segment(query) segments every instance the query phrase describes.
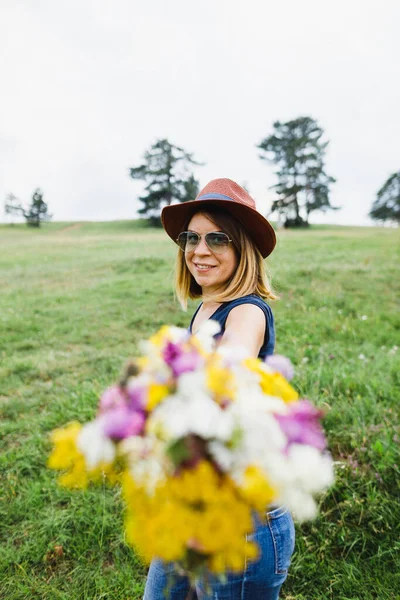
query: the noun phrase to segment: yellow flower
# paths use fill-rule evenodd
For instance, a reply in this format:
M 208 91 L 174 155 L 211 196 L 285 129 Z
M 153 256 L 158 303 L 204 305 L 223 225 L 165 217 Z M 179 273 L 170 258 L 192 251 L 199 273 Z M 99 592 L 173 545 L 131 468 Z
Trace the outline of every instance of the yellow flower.
M 204 511 L 200 512 L 198 518 L 198 526 L 195 535 L 195 539 L 206 554 L 226 551 L 230 547 L 235 547 L 244 545 L 245 535 L 251 528 L 251 524 L 250 509 L 243 502 L 239 502 L 232 494 L 231 497 L 227 503 L 216 502 L 206 505 Z
M 51 434 L 51 440 L 54 445 L 53 451 L 48 461 L 48 466 L 53 469 L 64 469 L 70 467 L 76 454 L 78 453 L 76 445 L 76 440 L 78 435 L 82 428 L 81 424 L 77 422 L 71 422 L 67 427 L 55 429 Z
M 82 427 L 78 422 L 74 422 L 63 428 L 58 428 L 52 432 L 51 437 L 54 447 L 48 461 L 48 467 L 55 470 L 67 471 L 59 476 L 59 482 L 63 487 L 82 489 L 86 488 L 90 482 L 102 481 L 104 475 L 112 486 L 120 480 L 120 475 L 111 464 L 101 463 L 94 469 L 88 470 L 84 456 L 77 447 L 77 439 Z
M 199 504 L 212 503 L 216 501 L 222 501 L 226 494 L 232 494 L 226 479 L 221 479 L 219 475 L 208 461 L 202 460 L 193 469 L 186 469 L 177 475 L 175 475 L 167 480 L 168 493 L 175 497 L 179 500 L 191 504 Z
M 148 357 L 137 357 L 139 358 L 135 358 L 135 362 L 138 367 L 141 371 L 148 367 L 150 365 L 150 361 Z
M 57 429 L 52 432 L 51 437 L 54 447 L 52 452 L 48 460 L 48 466 L 53 469 L 58 470 L 66 470 L 67 472 L 59 477 L 60 484 L 69 488 L 85 488 L 88 483 L 87 473 L 84 456 L 77 448 L 76 441 L 82 427 L 79 423 L 73 422 L 66 427 Z
M 168 339 L 169 337 L 170 327 L 166 325 L 165 325 L 160 328 L 158 332 L 149 338 L 149 342 L 156 346 L 157 348 L 161 348 Z
M 149 496 L 142 486 L 137 484 L 129 473 L 123 475 L 123 489 L 127 510 L 126 527 L 128 540 L 146 561 L 150 561 L 153 556 L 157 556 L 167 561 L 184 561 L 189 548 L 195 548 L 204 553 L 208 566 L 215 572 L 221 572 L 228 568 L 237 570 L 243 567 L 246 554 L 246 534 L 252 530 L 251 507 L 238 496 L 234 484 L 230 479 L 220 476 L 208 462 L 202 460 L 194 469 L 185 471 L 157 486 L 153 494 Z
M 259 555 L 259 548 L 257 544 L 249 541 L 246 543 L 246 539 L 240 538 L 240 543 L 233 548 L 232 547 L 220 552 L 217 552 L 211 555 L 208 562 L 208 566 L 209 570 L 216 574 L 224 574 L 227 570 L 238 571 L 242 571 L 244 568 L 247 560 L 255 561 Z
M 247 541 L 246 552 L 246 556 L 248 560 L 255 560 L 259 557 L 259 553 L 260 553 L 258 545 L 254 542 L 250 541 Z
M 192 335 L 189 341 L 188 345 L 189 349 L 190 347 L 197 351 L 199 355 L 205 358 L 206 358 L 208 354 L 206 350 L 204 348 L 200 340 L 194 335 Z
M 148 398 L 146 408 L 150 411 L 154 409 L 169 393 L 169 389 L 167 385 L 155 383 L 150 383 L 148 390 Z
M 261 471 L 257 466 L 250 466 L 245 470 L 243 483 L 240 488 L 240 491 L 245 500 L 259 512 L 262 513 L 267 505 L 272 503 L 277 496 L 277 492 L 267 480 Z
M 243 548 L 237 548 L 239 549 L 232 548 L 228 548 L 225 555 L 226 566 L 228 570 L 235 571 L 242 571 L 245 567 L 245 561 L 246 557 L 245 550 L 245 540 L 243 540 L 242 543 Z
M 243 365 L 247 367 L 251 371 L 257 373 L 260 377 L 260 385 L 263 392 L 269 395 L 278 397 L 282 399 L 286 402 L 290 402 L 298 400 L 299 396 L 298 394 L 280 373 L 270 373 L 260 360 L 255 358 L 248 358 L 243 361 Z
M 233 373 L 227 368 L 221 366 L 218 358 L 214 353 L 211 358 L 206 368 L 206 383 L 209 389 L 215 396 L 217 401 L 225 399 L 234 400 L 236 393 L 236 385 Z
M 126 473 L 123 478 L 123 489 L 127 510 L 126 527 L 128 540 L 138 551 L 146 561 L 150 561 L 153 556 L 158 556 L 166 561 L 180 560 L 185 556 L 187 542 L 191 537 L 196 524 L 193 512 L 186 504 L 175 501 L 171 497 L 165 484 L 159 485 L 152 496 L 147 494 L 143 487 L 137 485 L 130 475 Z
M 59 476 L 58 480 L 61 485 L 68 488 L 85 489 L 89 482 L 85 465 L 84 459 L 80 457 L 74 464 L 68 472 Z

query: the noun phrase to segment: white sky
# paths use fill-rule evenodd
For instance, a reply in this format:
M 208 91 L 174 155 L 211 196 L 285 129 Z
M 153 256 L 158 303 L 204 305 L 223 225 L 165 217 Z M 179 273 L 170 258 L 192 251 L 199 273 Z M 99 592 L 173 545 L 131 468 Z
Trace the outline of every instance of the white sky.
M 140 163 L 144 151 L 158 138 L 166 137 L 207 164 L 195 170 L 202 186 L 214 177 L 229 177 L 248 186 L 262 212 L 266 212 L 274 196 L 267 188 L 276 182 L 271 165 L 259 159 L 256 144 L 272 132 L 272 123 L 309 115 L 318 120 L 330 142 L 326 160 L 326 171 L 337 178 L 331 197 L 332 203 L 343 206 L 341 211 L 315 215 L 313 221 L 349 224 L 368 224 L 367 214 L 378 190 L 390 174 L 400 168 L 399 140 L 400 136 L 400 2 L 396 0 L 300 0 L 200 0 L 63 0 L 0 0 L 0 220 L 8 220 L 2 214 L 2 202 L 9 191 L 28 203 L 35 187 L 41 186 L 55 220 L 102 220 L 134 217 L 142 184 L 129 178 L 129 167 Z

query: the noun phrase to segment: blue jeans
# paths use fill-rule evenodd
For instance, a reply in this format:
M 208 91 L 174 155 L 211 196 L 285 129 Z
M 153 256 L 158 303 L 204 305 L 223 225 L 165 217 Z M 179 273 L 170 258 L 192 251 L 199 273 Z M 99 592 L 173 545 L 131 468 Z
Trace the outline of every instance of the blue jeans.
M 144 596 L 144 600 L 192 600 L 278 600 L 280 589 L 287 576 L 290 561 L 294 548 L 295 533 L 293 521 L 289 512 L 283 506 L 268 513 L 268 521 L 264 523 L 257 523 L 254 532 L 247 539 L 257 541 L 260 549 L 260 556 L 256 561 L 248 562 L 244 571 L 240 573 L 229 573 L 224 583 L 213 577 L 208 582 L 198 581 L 195 588 L 191 590 L 188 578 L 174 574 L 174 564 L 166 564 L 157 559 L 153 560 L 150 566 Z M 169 589 L 168 596 L 165 595 L 168 578 L 174 576 L 172 585 Z

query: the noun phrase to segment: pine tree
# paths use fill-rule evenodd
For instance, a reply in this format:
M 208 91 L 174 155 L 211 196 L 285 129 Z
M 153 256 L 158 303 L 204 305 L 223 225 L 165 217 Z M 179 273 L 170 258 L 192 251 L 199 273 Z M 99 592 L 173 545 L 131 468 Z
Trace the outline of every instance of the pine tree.
M 274 123 L 274 133 L 262 140 L 258 147 L 261 151 L 260 158 L 277 165 L 278 183 L 271 188 L 276 191 L 278 198 L 273 201 L 271 212 L 276 212 L 286 217 L 285 226 L 291 226 L 308 225 L 309 216 L 312 211 L 319 210 L 338 209 L 330 204 L 329 195 L 329 187 L 336 180 L 324 172 L 324 158 L 328 141 L 322 143 L 321 139 L 324 133 L 315 120 L 309 117 L 300 117 L 294 120 L 283 123 L 278 121 Z
M 201 165 L 192 156 L 183 149 L 170 143 L 166 138 L 156 141 L 144 155 L 144 161 L 142 165 L 130 168 L 130 174 L 132 178 L 146 181 L 145 194 L 139 198 L 143 205 L 139 210 L 139 214 L 146 216 L 152 225 L 160 225 L 160 215 L 163 207 L 169 205 L 174 201 L 184 202 L 195 198 L 199 189 L 199 184 L 190 169 L 191 165 Z
M 394 221 L 398 223 L 400 222 L 400 171 L 399 171 L 392 174 L 378 192 L 369 214 L 372 219 L 385 222 L 386 221 Z
M 38 187 L 33 193 L 31 205 L 27 209 L 22 206 L 17 197 L 11 193 L 6 197 L 5 208 L 5 214 L 19 214 L 23 216 L 29 226 L 39 227 L 42 221 L 50 220 L 52 216 L 48 211 L 48 207 L 43 198 L 43 193 Z

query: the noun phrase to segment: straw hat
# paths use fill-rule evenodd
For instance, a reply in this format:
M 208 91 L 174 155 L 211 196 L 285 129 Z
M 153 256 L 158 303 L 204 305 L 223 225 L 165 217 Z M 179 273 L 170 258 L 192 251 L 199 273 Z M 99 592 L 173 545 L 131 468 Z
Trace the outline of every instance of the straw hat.
M 240 221 L 260 251 L 264 258 L 268 256 L 275 247 L 276 241 L 274 229 L 264 216 L 257 211 L 255 202 L 245 189 L 230 179 L 222 178 L 212 180 L 200 191 L 195 200 L 167 206 L 162 211 L 161 218 L 164 229 L 174 242 L 183 230 L 189 218 L 201 209 L 203 205 L 214 205 L 222 207 Z

